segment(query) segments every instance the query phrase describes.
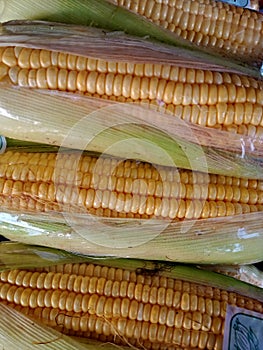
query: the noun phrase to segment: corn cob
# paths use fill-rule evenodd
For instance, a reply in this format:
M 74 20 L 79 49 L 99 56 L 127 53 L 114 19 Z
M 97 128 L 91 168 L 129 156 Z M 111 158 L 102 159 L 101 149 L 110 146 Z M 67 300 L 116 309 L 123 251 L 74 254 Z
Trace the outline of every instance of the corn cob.
M 126 269 L 89 264 L 70 264 L 45 268 L 39 271 L 21 270 L 14 270 L 0 273 L 0 300 L 28 315 L 64 332 L 69 334 L 93 338 L 120 344 L 124 343 L 146 349 L 175 349 L 179 348 L 200 349 L 222 349 L 224 326 L 227 305 L 233 305 L 263 313 L 263 304 L 258 301 L 233 292 L 162 276 L 157 273 L 153 274 L 139 270 L 133 271 Z
M 95 158 L 97 157 L 82 156 L 79 161 L 75 154 L 62 154 L 56 160 L 57 154 L 53 153 L 24 153 L 9 151 L 0 157 L 0 198 L 1 208 L 42 212 L 55 211 L 88 212 L 99 216 L 149 218 L 153 217 L 182 220 L 226 216 L 263 210 L 263 181 L 244 179 L 180 170 L 176 168 L 162 167 L 128 160 L 122 161 L 105 157 Z
M 137 64 L 121 62 L 118 63 L 51 51 L 16 47 L 5 47 L 0 50 L 0 79 L 7 80 L 13 84 L 25 87 L 66 91 L 83 93 L 87 95 L 122 102 L 135 102 L 150 106 L 155 106 L 168 113 L 192 123 L 247 135 L 261 137 L 263 133 L 262 105 L 263 101 L 263 86 L 262 82 L 249 78 L 232 74 L 197 70 L 157 64 Z
M 262 16 L 260 13 L 239 7 L 232 6 L 223 2 L 211 0 L 171 0 L 167 1 L 143 0 L 109 0 L 116 5 L 123 6 L 128 9 L 145 17 L 153 22 L 198 45 L 215 49 L 223 50 L 228 53 L 242 55 L 246 56 L 252 60 L 262 61 L 262 51 L 263 47 L 262 36 L 263 35 Z

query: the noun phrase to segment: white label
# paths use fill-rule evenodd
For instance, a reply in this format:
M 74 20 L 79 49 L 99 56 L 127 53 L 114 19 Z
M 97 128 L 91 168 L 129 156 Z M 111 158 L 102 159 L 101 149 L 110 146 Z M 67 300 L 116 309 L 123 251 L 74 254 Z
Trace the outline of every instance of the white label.
M 231 5 L 234 5 L 239 7 L 243 7 L 250 8 L 250 0 L 222 0 L 220 1 L 225 2 Z
M 223 350 L 263 350 L 263 314 L 236 307 L 228 305 L 226 315 L 225 327 L 224 332 L 224 337 Z

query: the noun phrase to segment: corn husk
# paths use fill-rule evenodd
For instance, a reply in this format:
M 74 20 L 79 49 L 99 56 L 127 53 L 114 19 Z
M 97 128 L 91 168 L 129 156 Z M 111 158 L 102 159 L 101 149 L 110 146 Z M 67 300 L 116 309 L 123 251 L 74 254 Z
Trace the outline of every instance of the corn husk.
M 86 261 L 84 257 L 80 255 L 70 253 L 66 251 L 58 251 L 54 249 L 46 247 L 35 246 L 31 245 L 31 246 L 15 242 L 0 242 L 0 271 L 13 269 L 20 268 L 31 268 L 47 266 L 51 266 L 55 264 L 63 264 L 73 262 L 81 262 Z
M 228 47 L 226 48 L 221 48 L 212 46 L 212 50 L 216 51 L 222 55 L 227 57 L 231 56 L 234 57 L 238 57 L 244 60 L 251 61 L 255 61 L 254 63 L 260 66 L 262 61 L 262 53 L 260 52 L 260 48 L 256 48 L 257 44 L 255 44 L 254 50 L 253 55 L 252 53 L 253 58 L 247 57 L 243 57 L 246 55 L 240 52 L 232 53 L 232 49 Z M 229 12 L 231 17 L 235 19 L 236 15 L 231 13 L 231 9 L 236 9 L 236 6 L 240 7 L 240 3 L 242 4 L 241 7 L 245 7 L 251 1 L 229 0 L 224 0 L 221 2 L 227 2 L 231 4 L 225 7 L 219 5 L 217 8 L 218 1 L 212 1 L 214 0 L 203 3 L 206 5 L 214 6 L 220 14 L 222 13 Z M 237 17 L 241 14 L 242 22 L 246 21 L 245 17 L 254 17 L 254 13 L 250 9 L 246 8 L 239 12 L 237 12 Z M 136 13 L 141 16 L 136 6 L 130 6 L 130 2 L 124 2 L 119 6 L 129 9 L 132 13 Z M 247 24 L 240 30 L 245 37 L 250 36 L 250 26 L 251 25 Z M 187 9 L 190 3 L 186 3 L 185 7 L 181 5 L 182 3 L 178 2 L 176 7 L 180 12 L 181 6 L 182 6 L 183 10 L 182 18 L 185 14 L 187 17 Z M 235 21 L 233 21 L 232 33 L 237 41 L 240 34 L 235 28 Z M 201 15 L 200 22 L 204 21 L 207 16 L 205 12 L 206 11 L 205 6 Z M 151 18 L 153 14 L 146 11 L 142 17 Z M 157 21 L 153 20 L 158 26 L 163 27 L 162 20 Z M 107 0 L 114 4 L 122 3 L 120 1 L 114 0 Z M 259 14 L 259 27 L 261 27 L 260 22 L 263 20 Z M 184 34 L 184 29 L 188 28 L 181 28 L 183 29 L 181 33 L 182 37 Z M 176 32 L 177 23 L 175 23 L 175 27 L 174 31 Z M 209 44 L 203 43 L 204 47 Z M 215 37 L 217 37 L 216 32 L 214 32 Z M 221 17 L 224 22 L 225 18 Z M 172 29 L 171 31 L 173 35 L 174 34 Z M 208 34 L 211 34 L 210 29 Z M 214 17 L 217 17 L 216 13 Z M 219 40 L 225 40 L 223 38 Z M 195 31 L 195 28 L 192 30 Z M 180 28 L 180 24 L 178 27 Z M 169 32 L 169 25 L 168 30 Z M 204 18 L 201 17 L 204 16 Z
M 147 111 L 140 107 L 125 107 L 105 102 L 85 101 L 78 96 L 70 97 L 66 94 L 33 92 L 26 89 L 7 88 L 3 86 L 1 93 L 1 132 L 6 136 L 32 142 L 44 143 L 83 150 L 87 148 L 94 152 L 110 154 L 125 158 L 132 158 L 169 166 L 175 166 L 233 176 L 241 176 L 253 178 L 262 178 L 262 161 L 257 160 L 262 154 L 262 141 L 233 135 L 233 140 L 226 142 L 227 138 L 222 132 L 215 140 L 214 132 L 166 119 L 160 119 L 160 111 Z M 170 223 L 135 220 L 102 220 L 102 225 L 98 225 L 98 220 L 90 220 L 87 226 L 85 218 L 71 216 L 53 220 L 44 216 L 30 217 L 16 213 L 10 217 L 2 216 L 3 234 L 10 238 L 34 243 L 36 238 L 42 244 L 58 246 L 64 241 L 66 249 L 91 254 L 121 256 L 146 257 L 156 259 L 191 262 L 236 263 L 245 263 L 259 261 L 262 250 L 262 225 L 259 215 L 241 216 L 227 219 L 195 222 Z M 99 26 L 102 22 L 106 29 L 122 31 L 113 35 L 106 32 L 106 36 L 114 40 L 120 36 L 124 41 L 123 30 L 133 35 L 150 36 L 149 47 L 157 47 L 152 39 L 161 41 L 166 45 L 172 45 L 175 56 L 183 51 L 194 55 L 195 59 L 202 59 L 209 63 L 223 64 L 222 59 L 200 51 L 148 22 L 133 15 L 124 10 L 118 9 L 102 1 L 88 1 L 89 6 L 83 8 L 90 17 L 84 11 L 72 12 L 82 4 L 78 1 L 63 2 L 66 7 L 60 9 L 61 2 L 54 1 L 51 5 L 44 1 L 40 6 L 34 5 L 28 18 L 67 21 L 70 12 L 74 23 L 82 23 L 81 18 Z M 81 37 L 80 30 L 87 33 L 87 29 L 42 23 L 27 23 L 19 22 L 2 25 L 2 43 L 23 43 L 34 46 L 41 37 L 43 41 L 40 45 L 47 45 L 47 40 L 54 38 L 53 44 L 66 35 L 70 36 L 72 46 L 72 34 Z M 252 70 L 241 62 L 227 61 L 224 66 L 259 76 L 258 68 Z M 105 113 L 110 124 L 105 128 Z M 105 23 L 105 13 L 109 17 L 111 22 Z M 83 129 L 92 130 L 91 134 L 84 134 Z M 120 147 L 120 142 L 125 139 L 125 147 Z M 111 26 L 113 12 L 116 22 Z M 133 139 L 131 143 L 126 142 L 128 138 Z M 70 238 L 70 245 L 64 238 Z M 142 236 L 146 241 L 137 240 Z M 15 102 L 10 107 L 10 99 Z M 56 121 L 55 115 L 61 116 Z M 55 239 L 50 241 L 52 234 Z M 22 8 L 21 1 L 18 10 Z M 97 6 L 102 6 L 99 11 Z M 190 250 L 189 241 L 192 245 Z
M 88 20 L 83 22 L 79 17 L 72 21 L 72 16 L 63 18 L 63 13 L 59 12 L 52 16 L 46 16 L 55 22 L 35 21 L 13 21 L 2 24 L 0 28 L 0 46 L 23 46 L 61 51 L 79 55 L 112 60 L 116 61 L 129 60 L 135 62 L 145 62 L 175 64 L 186 67 L 194 67 L 202 69 L 218 70 L 244 74 L 257 78 L 261 78 L 260 68 L 233 58 L 227 58 L 208 49 L 201 48 L 183 39 L 124 9 L 117 7 L 102 0 L 98 1 L 88 0 L 83 5 L 88 12 Z M 90 24 L 100 27 L 96 28 L 67 24 L 72 22 L 78 24 Z M 105 19 L 115 17 L 108 24 Z M 66 24 L 54 23 L 59 21 L 66 22 Z M 97 21 L 98 13 L 101 18 Z
M 39 346 L 44 349 L 68 350 L 75 349 L 80 350 L 84 349 L 91 350 L 100 348 L 101 346 L 107 350 L 122 349 L 126 348 L 107 343 L 103 344 L 98 342 L 87 339 L 85 341 L 76 337 L 71 337 L 65 336 L 54 330 L 19 313 L 14 309 L 0 303 L 0 319 L 2 322 L 0 344 L 9 350 L 19 347 L 22 350 L 27 350 L 34 349 Z M 108 258 L 94 259 L 87 256 L 86 262 L 98 265 L 126 269 L 137 273 L 148 274 L 152 276 L 162 276 L 200 284 L 232 292 L 255 299 L 262 302 L 263 298 L 262 290 L 256 287 L 229 277 L 209 271 L 201 270 L 192 266 L 186 266 L 177 264 L 156 262 L 142 260 L 120 259 L 106 259 Z M 32 249 L 34 253 L 39 247 L 23 246 L 21 246 L 21 250 L 26 249 L 24 256 Z M 54 254 L 64 256 L 65 252 L 58 250 Z M 0 253 L 0 259 L 5 263 L 5 257 Z M 22 259 L 20 259 L 21 269 L 24 265 Z M 75 259 L 72 255 L 72 263 Z M 39 248 L 43 253 L 43 248 Z M 51 249 L 47 249 L 48 254 Z M 15 268 L 20 268 L 16 264 Z
M 82 344 L 79 339 L 66 336 L 55 330 L 25 316 L 14 309 L 6 305 L 0 303 L 0 318 L 1 326 L 0 347 L 6 350 L 12 350 L 16 349 L 23 350 L 34 350 L 39 347 L 44 350 L 96 350 L 100 348 L 107 350 L 127 349 L 127 347 L 115 346 L 114 344 L 98 342 L 87 339 L 84 345 Z
M 248 57 L 243 57 L 237 54 L 230 56 L 229 52 L 222 52 L 216 53 L 214 49 L 201 48 L 182 38 L 158 26 L 146 19 L 129 11 L 122 7 L 116 6 L 104 0 L 69 0 L 63 1 L 55 0 L 51 2 L 44 0 L 41 4 L 37 3 L 32 0 L 23 0 L 19 2 L 19 6 L 15 1 L 10 0 L 2 13 L 1 22 L 20 19 L 49 21 L 54 22 L 60 22 L 68 24 L 87 25 L 106 29 L 112 31 L 124 32 L 127 34 L 139 37 L 145 37 L 173 46 L 179 59 L 190 60 L 202 61 L 209 64 L 241 70 L 247 70 L 254 76 L 260 77 L 260 66 L 258 62 L 250 62 Z
M 216 288 L 223 289 L 230 292 L 235 292 L 241 295 L 257 299 L 259 301 L 263 302 L 263 296 L 262 289 L 252 285 L 228 276 L 199 268 L 191 265 L 183 265 L 177 263 L 135 259 L 122 259 L 105 257 L 95 258 L 91 256 L 85 256 L 83 261 L 93 264 L 117 268 L 125 269 L 146 274 L 162 276 L 205 285 Z M 46 248 L 47 253 L 51 252 L 50 248 L 32 246 L 30 245 L 21 245 L 20 250 L 26 249 L 24 256 L 28 253 L 31 254 L 31 250 L 35 253 L 39 248 L 42 253 Z M 12 268 L 24 268 L 25 266 L 21 258 L 20 260 L 20 267 L 18 261 L 19 255 L 16 256 L 17 262 Z M 56 249 L 52 252 L 58 256 L 63 256 L 67 253 L 60 249 Z M 72 255 L 72 263 L 78 262 L 79 256 Z M 5 262 L 5 256 L 0 253 L 0 258 L 4 264 Z M 10 251 L 6 244 L 8 243 L 3 243 L 10 252 L 15 251 L 10 245 Z M 35 267 L 40 267 L 41 265 L 40 260 Z M 44 260 L 43 262 L 43 267 L 47 266 Z M 52 265 L 56 265 L 55 260 Z M 19 243 L 16 248 L 19 248 Z
M 233 176 L 238 176 L 254 178 L 261 178 L 262 170 L 262 162 L 257 159 L 263 155 L 262 139 L 234 135 L 229 138 L 229 133 L 192 125 L 186 122 L 176 120 L 163 113 L 161 104 L 153 111 L 131 105 L 126 105 L 84 97 L 77 95 L 54 92 L 39 93 L 23 89 L 8 87 L 4 84 L 0 86 L 1 101 L 0 112 L 3 123 L 0 131 L 3 135 L 23 141 L 30 141 L 83 150 L 87 149 L 92 152 L 107 153 L 123 158 L 132 158 L 169 166 L 175 166 L 196 170 Z M 131 38 L 119 33 L 106 32 L 92 28 L 65 25 L 53 23 L 28 22 L 3 23 L 0 39 L 0 45 L 20 45 L 30 47 L 52 48 L 80 54 L 86 54 L 96 57 L 122 59 L 126 58 L 144 60 L 151 59 L 155 61 L 162 50 L 160 44 L 149 42 L 150 46 L 146 45 L 148 41 L 138 38 Z M 166 53 L 166 58 L 175 61 L 171 51 Z M 120 147 L 119 141 L 125 139 L 125 147 Z M 15 102 L 9 107 L 10 98 Z M 136 145 L 139 138 L 141 142 L 140 146 Z M 147 48 L 153 53 L 147 55 Z M 137 141 L 127 142 L 133 138 Z M 158 146 L 152 150 L 153 144 Z M 74 45 L 77 39 L 79 45 Z M 146 150 L 143 155 L 142 147 Z M 189 61 L 192 66 L 194 61 Z M 107 46 L 107 50 L 102 49 Z
M 213 219 L 193 220 L 187 220 L 180 222 L 168 222 L 170 220 L 105 218 L 88 215 L 78 215 L 67 213 L 54 215 L 40 214 L 19 214 L 18 213 L 0 213 L 1 234 L 12 240 L 30 244 L 38 244 L 49 247 L 58 248 L 80 254 L 96 256 L 102 256 L 170 261 L 199 264 L 251 264 L 262 260 L 263 242 L 263 220 L 261 212 Z
M 0 134 L 13 139 L 22 140 L 21 146 L 25 145 L 24 141 L 51 145 L 51 148 L 46 148 L 40 145 L 39 150 L 54 150 L 55 145 L 63 149 L 70 148 L 82 151 L 86 150 L 100 154 L 110 155 L 124 159 L 135 159 L 161 165 L 188 169 L 231 176 L 263 179 L 263 153 L 262 140 L 238 135 L 234 135 L 229 138 L 229 133 L 196 126 L 164 113 L 160 110 L 154 110 L 132 104 L 125 104 L 58 92 L 34 90 L 12 87 L 7 87 L 4 85 L 0 87 Z M 19 142 L 10 141 L 10 146 L 19 148 Z M 32 146 L 32 150 L 37 150 L 38 145 Z
M 223 274 L 230 276 L 250 284 L 254 285 L 258 287 L 263 288 L 263 272 L 253 265 L 228 265 L 224 266 L 218 265 L 212 266 L 208 265 L 210 266 L 202 266 L 202 269 L 203 268 Z

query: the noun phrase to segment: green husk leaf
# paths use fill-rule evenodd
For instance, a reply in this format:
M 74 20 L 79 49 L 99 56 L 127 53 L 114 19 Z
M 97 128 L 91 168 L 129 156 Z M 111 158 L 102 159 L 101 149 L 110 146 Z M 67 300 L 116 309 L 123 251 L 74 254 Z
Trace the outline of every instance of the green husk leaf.
M 23 350 L 34 350 L 39 348 L 42 350 L 97 350 L 101 347 L 102 349 L 109 350 L 125 349 L 125 347 L 116 346 L 112 344 L 90 341 L 88 339 L 84 345 L 76 338 L 72 338 L 63 334 L 32 319 L 20 313 L 13 308 L 0 303 L 0 317 L 1 327 L 0 348 L 6 350 L 12 350 L 16 349 Z
M 172 46 L 178 49 L 178 55 L 193 59 L 193 57 L 197 60 L 230 68 L 236 71 L 242 72 L 256 77 L 260 77 L 259 67 L 255 67 L 233 57 L 229 59 L 218 54 L 211 50 L 200 48 L 170 32 L 165 30 L 144 18 L 126 10 L 125 8 L 116 6 L 104 0 L 66 0 L 68 1 L 55 0 L 51 2 L 47 0 L 37 3 L 32 0 L 21 0 L 18 5 L 15 1 L 9 0 L 8 4 L 4 7 L 2 15 L 2 21 L 7 21 L 13 19 L 21 19 L 40 20 L 92 26 L 108 29 L 114 31 L 122 31 L 128 34 L 143 37 L 151 38 Z
M 69 94 L 49 91 L 44 92 L 20 88 L 8 87 L 4 85 L 0 87 L 0 134 L 10 138 L 28 142 L 33 142 L 66 148 L 71 148 L 82 151 L 86 150 L 100 154 L 111 155 L 126 159 L 135 159 L 161 165 L 183 168 L 225 175 L 263 179 L 263 163 L 262 159 L 263 149 L 260 139 L 252 140 L 248 137 L 241 137 L 233 134 L 230 139 L 229 133 L 193 125 L 164 113 L 160 106 L 160 111 L 150 109 L 133 104 L 123 104 Z M 38 146 L 43 150 L 43 145 Z
M 164 220 L 123 219 L 94 217 L 90 215 L 76 215 L 64 213 L 56 216 L 43 214 L 39 215 L 3 213 L 0 214 L 1 234 L 7 238 L 29 244 L 39 244 L 45 246 L 64 249 L 71 252 L 86 255 L 146 259 L 201 264 L 249 264 L 262 261 L 263 241 L 263 214 L 259 212 L 214 219 L 194 220 L 187 220 L 180 222 L 171 222 Z
M 248 297 L 254 298 L 262 302 L 263 300 L 263 293 L 262 289 L 252 285 L 228 276 L 210 271 L 208 271 L 189 265 L 160 262 L 155 262 L 143 260 L 119 259 L 104 260 L 102 259 L 96 264 L 120 268 L 126 268 L 135 271 L 141 271 L 139 272 L 154 274 L 186 281 L 205 285 L 226 290 L 231 292 L 235 292 Z
M 6 138 L 6 146 L 8 150 L 14 150 L 24 152 L 58 152 L 59 150 L 59 146 L 54 146 L 47 144 L 43 144 L 34 142 L 19 140 L 10 138 Z
M 31 268 L 47 266 L 51 266 L 55 264 L 61 264 L 75 262 L 83 262 L 85 259 L 81 256 L 65 251 L 53 249 L 54 248 L 35 246 L 27 246 L 29 245 L 13 242 L 0 242 L 0 271 L 12 269 L 23 268 Z

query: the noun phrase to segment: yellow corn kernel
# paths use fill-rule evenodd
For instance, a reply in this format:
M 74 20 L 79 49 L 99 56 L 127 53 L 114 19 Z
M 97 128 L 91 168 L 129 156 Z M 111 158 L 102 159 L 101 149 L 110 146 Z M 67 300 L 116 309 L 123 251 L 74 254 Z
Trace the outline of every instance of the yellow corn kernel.
M 128 0 L 124 2 L 121 0 L 109 0 L 116 5 L 122 6 L 145 17 L 155 23 L 198 45 L 213 48 L 222 49 L 226 50 L 229 54 L 247 55 L 258 62 L 262 61 L 262 55 L 263 43 L 261 39 L 263 34 L 262 15 L 249 9 L 233 6 L 220 1 L 211 0 L 207 1 L 185 0 L 170 0 L 166 1 L 144 0 Z M 253 0 L 251 4 L 254 10 L 259 8 L 258 1 Z
M 78 160 L 78 155 L 66 153 L 60 154 L 58 158 L 56 153 L 37 153 L 8 151 L 0 157 L 0 202 L 2 208 L 29 211 L 43 212 L 56 211 L 68 211 L 78 213 L 89 213 L 102 216 L 137 217 L 145 218 L 156 217 L 179 220 L 227 216 L 255 211 L 262 211 L 263 207 L 262 180 L 256 180 L 242 179 L 177 169 L 166 167 L 155 167 L 147 163 L 126 160 L 118 163 L 115 158 L 93 157 L 84 155 Z
M 68 334 L 115 342 L 122 345 L 126 342 L 135 346 L 143 346 L 147 349 L 168 348 L 173 344 L 173 349 L 185 349 L 193 347 L 204 349 L 216 349 L 222 343 L 224 328 L 226 301 L 230 306 L 245 307 L 263 314 L 263 304 L 257 300 L 223 290 L 152 274 L 139 269 L 134 272 L 118 268 L 83 263 L 60 265 L 39 269 L 35 271 L 20 270 L 5 271 L 0 274 L 0 301 L 37 320 Z M 146 293 L 153 296 L 150 298 L 146 297 Z
M 156 108 L 192 123 L 251 136 L 261 136 L 263 132 L 263 83 L 254 79 L 231 74 L 182 68 L 158 64 L 133 64 L 126 62 L 119 63 L 93 59 L 64 53 L 56 53 L 58 58 L 54 60 L 54 52 L 45 50 L 22 48 L 18 52 L 16 47 L 3 47 L 1 52 L 0 59 L 0 79 L 8 80 L 13 84 L 25 87 L 65 91 L 80 92 L 90 96 L 122 102 L 130 102 L 142 104 L 150 108 Z

